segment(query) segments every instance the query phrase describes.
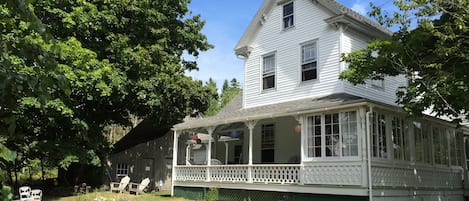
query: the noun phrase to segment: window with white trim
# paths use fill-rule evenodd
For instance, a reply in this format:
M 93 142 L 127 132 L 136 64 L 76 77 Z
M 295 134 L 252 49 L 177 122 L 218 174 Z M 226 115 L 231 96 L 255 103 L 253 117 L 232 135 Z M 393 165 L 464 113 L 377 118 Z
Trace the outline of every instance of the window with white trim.
M 358 156 L 357 113 L 356 111 L 351 111 L 349 112 L 345 112 L 326 114 L 310 116 L 308 119 L 308 139 L 307 152 L 309 158 L 330 157 L 343 157 Z
M 262 124 L 261 141 L 261 159 L 262 163 L 273 163 L 275 159 L 275 139 L 274 128 L 274 124 L 264 124 L 263 126 Z
M 275 88 L 275 75 L 276 63 L 275 54 L 270 54 L 263 57 L 263 61 L 262 80 L 262 88 L 263 90 L 273 88 Z
M 435 164 L 440 164 L 444 165 L 448 164 L 448 156 L 447 152 L 448 146 L 447 135 L 447 131 L 445 128 L 441 127 L 432 127 L 432 132 L 434 151 L 434 160 Z
M 304 45 L 303 44 L 301 48 L 302 54 L 301 73 L 302 81 L 305 81 L 317 79 L 317 47 L 316 42 L 312 42 Z
M 128 164 L 120 163 L 118 163 L 116 167 L 116 175 L 119 176 L 127 176 L 129 172 L 129 168 Z
M 393 145 L 393 151 L 394 159 L 399 160 L 410 160 L 410 151 L 408 145 L 407 133 L 406 122 L 403 118 L 397 116 L 393 116 L 392 118 L 391 125 L 391 129 L 392 133 L 391 133 Z
M 412 122 L 413 126 L 415 147 L 415 160 L 418 162 L 426 163 L 431 164 L 432 162 L 432 147 L 431 136 L 425 124 L 421 122 L 415 121 Z
M 293 2 L 291 2 L 284 5 L 283 6 L 283 29 L 287 29 L 293 27 L 294 25 L 294 7 Z
M 368 81 L 368 82 L 371 87 L 371 88 L 380 89 L 384 89 L 384 80 L 376 79 L 372 79 Z
M 449 141 L 450 161 L 452 166 L 460 166 L 459 149 L 459 145 L 456 140 L 457 136 L 454 130 L 449 130 Z
M 372 155 L 373 157 L 382 158 L 387 158 L 388 156 L 386 136 L 386 117 L 385 115 L 381 113 L 373 112 L 372 119 L 372 127 L 371 131 L 372 139 Z

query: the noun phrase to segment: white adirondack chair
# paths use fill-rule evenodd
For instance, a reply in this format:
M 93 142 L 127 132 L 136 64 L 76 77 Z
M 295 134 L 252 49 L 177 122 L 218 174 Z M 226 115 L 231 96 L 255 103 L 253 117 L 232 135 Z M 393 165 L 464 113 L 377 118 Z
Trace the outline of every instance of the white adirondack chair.
M 140 184 L 138 183 L 130 183 L 129 193 L 130 191 L 130 193 L 135 192 L 137 196 L 139 194 L 144 194 L 144 189 L 149 185 L 150 181 L 150 179 L 148 178 L 146 178 L 142 180 Z
M 117 182 L 111 182 L 110 185 L 110 191 L 112 192 L 116 191 L 120 193 L 124 192 L 126 188 L 130 181 L 130 177 L 126 176 L 124 177 L 123 177 L 119 183 Z
M 19 188 L 19 196 L 21 197 L 19 197 L 21 201 L 27 201 L 31 200 L 31 188 L 28 186 L 23 186 Z
M 33 189 L 31 192 L 31 199 L 35 201 L 41 201 L 42 199 L 42 190 L 38 189 Z

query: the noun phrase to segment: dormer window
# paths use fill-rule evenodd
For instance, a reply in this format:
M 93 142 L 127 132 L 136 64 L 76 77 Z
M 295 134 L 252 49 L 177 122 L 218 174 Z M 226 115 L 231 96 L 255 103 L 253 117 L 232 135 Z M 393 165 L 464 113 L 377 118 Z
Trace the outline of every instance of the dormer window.
M 294 26 L 294 11 L 293 2 L 291 2 L 284 5 L 283 6 L 283 28 L 286 29 L 290 28 Z
M 309 43 L 302 46 L 302 54 L 301 73 L 302 81 L 314 80 L 317 79 L 318 75 L 317 70 L 317 47 L 316 42 L 311 42 L 313 43 Z
M 275 69 L 276 65 L 275 58 L 275 54 L 270 54 L 263 57 L 263 75 L 262 73 L 263 79 L 262 85 L 263 90 L 273 88 L 275 88 Z

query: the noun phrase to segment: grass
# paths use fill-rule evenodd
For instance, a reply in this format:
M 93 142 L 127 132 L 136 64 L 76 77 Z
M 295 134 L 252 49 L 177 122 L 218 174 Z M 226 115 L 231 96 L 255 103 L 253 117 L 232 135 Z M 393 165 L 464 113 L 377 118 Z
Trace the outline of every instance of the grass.
M 126 193 L 118 194 L 120 193 L 102 192 L 95 192 L 91 193 L 65 197 L 53 198 L 45 198 L 42 200 L 49 201 L 151 201 L 191 201 L 183 198 L 177 198 L 171 197 L 169 192 L 162 191 L 164 192 L 150 193 L 139 195 L 135 195 Z

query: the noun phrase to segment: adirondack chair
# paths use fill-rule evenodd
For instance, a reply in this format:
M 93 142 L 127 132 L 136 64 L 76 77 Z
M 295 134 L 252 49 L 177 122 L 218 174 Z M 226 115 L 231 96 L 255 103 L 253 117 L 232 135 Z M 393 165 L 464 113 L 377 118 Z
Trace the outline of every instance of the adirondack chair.
M 120 182 L 111 182 L 110 185 L 110 191 L 113 192 L 115 191 L 121 193 L 125 191 L 125 189 L 129 183 L 130 181 L 130 177 L 126 176 L 122 178 Z
M 31 199 L 35 201 L 41 201 L 42 199 L 42 190 L 38 189 L 33 189 L 31 192 Z
M 144 194 L 144 189 L 149 185 L 150 181 L 150 179 L 148 178 L 146 178 L 142 180 L 140 184 L 138 183 L 130 183 L 129 191 L 130 193 L 135 192 L 136 195 L 140 194 Z
M 23 186 L 19 188 L 19 196 L 21 197 L 19 197 L 21 201 L 27 201 L 31 200 L 31 188 L 28 186 Z

